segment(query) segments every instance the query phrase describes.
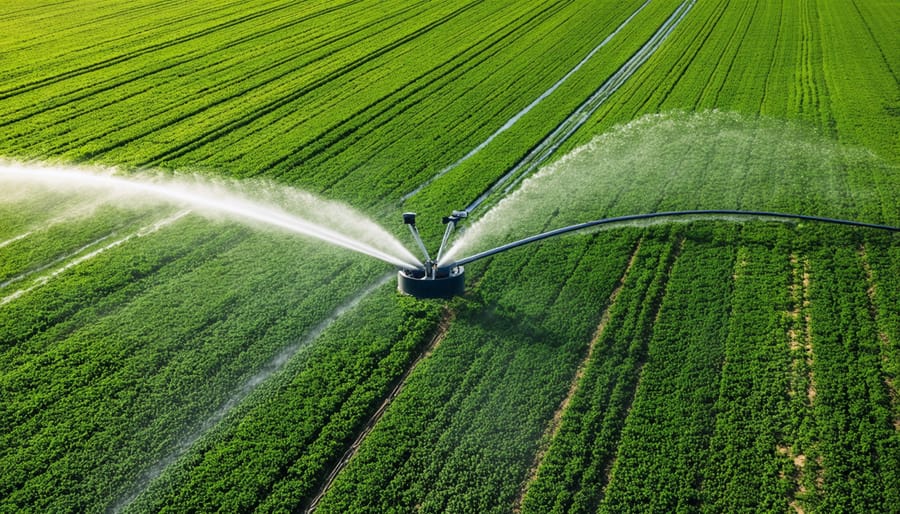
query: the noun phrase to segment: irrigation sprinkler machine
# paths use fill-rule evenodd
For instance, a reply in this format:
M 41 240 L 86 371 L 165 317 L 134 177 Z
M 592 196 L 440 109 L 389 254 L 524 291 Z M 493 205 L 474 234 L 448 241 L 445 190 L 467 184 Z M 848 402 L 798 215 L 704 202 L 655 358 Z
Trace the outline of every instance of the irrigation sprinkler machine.
M 451 234 L 459 221 L 467 217 L 467 211 L 453 211 L 452 215 L 444 217 L 442 221 L 446 226 L 443 238 L 436 257 L 432 259 L 418 232 L 416 225 L 416 213 L 408 212 L 403 214 L 403 222 L 408 226 L 415 241 L 424 255 L 425 259 L 421 268 L 413 269 L 399 269 L 398 274 L 398 288 L 400 292 L 419 298 L 449 298 L 464 293 L 464 267 L 456 262 L 443 266 L 439 266 L 440 259 Z
M 464 293 L 464 265 L 477 260 L 521 246 L 567 233 L 601 225 L 622 223 L 659 218 L 699 218 L 710 217 L 731 220 L 735 218 L 748 220 L 757 219 L 766 219 L 792 222 L 801 221 L 809 221 L 884 230 L 892 232 L 900 232 L 900 228 L 893 226 L 817 216 L 761 211 L 721 210 L 695 210 L 660 212 L 605 218 L 560 228 L 528 237 L 448 263 L 441 264 L 441 258 L 451 234 L 461 220 L 468 217 L 468 210 L 456 211 L 442 219 L 446 227 L 436 258 L 432 259 L 420 236 L 416 226 L 416 213 L 408 212 L 403 214 L 403 222 L 409 227 L 415 241 L 426 258 L 418 268 L 401 268 L 398 272 L 398 291 L 419 298 L 450 298 Z

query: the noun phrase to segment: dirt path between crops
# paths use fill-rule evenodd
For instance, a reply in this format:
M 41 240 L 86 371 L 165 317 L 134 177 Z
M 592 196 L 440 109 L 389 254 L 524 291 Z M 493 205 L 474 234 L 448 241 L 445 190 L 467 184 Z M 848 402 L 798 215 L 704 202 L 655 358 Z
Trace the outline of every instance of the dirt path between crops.
M 316 493 L 309 505 L 304 511 L 306 514 L 314 512 L 323 496 L 329 491 L 335 479 L 357 453 L 364 440 L 378 423 L 392 402 L 404 388 L 408 378 L 421 362 L 426 359 L 438 348 L 445 337 L 455 315 L 450 309 L 445 309 L 440 320 L 436 331 L 429 343 L 416 358 L 399 379 L 397 384 L 385 398 L 379 407 L 370 417 L 363 426 L 360 432 L 338 462 L 332 468 L 323 484 Z
M 877 299 L 877 290 L 878 284 L 874 281 L 872 270 L 868 260 L 865 246 L 861 244 L 858 253 L 866 278 L 869 313 L 876 327 L 878 339 L 882 347 L 882 359 L 886 361 L 889 357 L 888 349 L 892 346 L 887 334 L 879 323 Z M 893 423 L 894 430 L 900 431 L 900 413 L 898 413 L 898 404 L 900 404 L 900 394 L 893 379 L 888 376 L 884 376 L 883 379 L 888 390 L 892 411 L 894 412 Z
M 805 405 L 807 416 L 811 415 L 816 395 L 815 381 L 812 368 L 813 360 L 809 291 L 810 285 L 809 264 L 805 260 L 801 262 L 796 254 L 791 254 L 790 259 L 792 273 L 790 289 L 791 309 L 785 313 L 790 321 L 787 333 L 788 343 L 791 355 L 791 369 L 792 377 L 788 393 L 791 398 L 801 393 L 799 384 L 806 383 L 806 394 Z M 791 459 L 794 467 L 793 490 L 789 492 L 789 507 L 799 514 L 807 512 L 798 499 L 807 493 L 806 481 L 808 457 L 802 450 L 798 452 L 795 447 L 779 444 L 776 449 L 777 453 Z M 816 458 L 816 483 L 821 485 L 822 475 L 821 456 Z
M 596 344 L 602 336 L 610 319 L 610 312 L 624 286 L 627 277 L 636 260 L 642 242 L 640 239 L 635 247 L 624 271 L 615 288 L 609 297 L 606 308 L 601 315 L 599 323 L 589 344 L 585 355 L 580 363 L 572 380 L 569 390 L 559 405 L 546 429 L 542 438 L 543 443 L 536 454 L 533 462 L 527 473 L 526 478 L 513 505 L 513 512 L 517 514 L 521 512 L 522 502 L 527 491 L 536 478 L 538 469 L 549 449 L 550 442 L 555 438 L 560 428 L 563 415 L 577 392 L 588 363 L 592 357 Z

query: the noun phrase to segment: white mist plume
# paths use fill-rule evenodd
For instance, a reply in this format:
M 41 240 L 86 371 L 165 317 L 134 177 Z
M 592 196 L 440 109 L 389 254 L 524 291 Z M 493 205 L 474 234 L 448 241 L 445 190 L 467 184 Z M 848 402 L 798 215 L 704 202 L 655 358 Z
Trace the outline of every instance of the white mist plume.
M 467 228 L 442 258 L 442 265 L 485 250 L 549 230 L 606 217 L 664 211 L 714 209 L 772 211 L 853 219 L 878 223 L 896 223 L 900 210 L 898 199 L 885 184 L 898 184 L 900 171 L 865 149 L 848 147 L 794 122 L 761 118 L 749 118 L 736 113 L 711 111 L 696 113 L 674 112 L 648 115 L 610 130 L 537 172 Z
M 194 175 L 171 176 L 160 174 L 120 175 L 115 168 L 79 167 L 0 160 L 0 190 L 14 195 L 17 187 L 38 186 L 77 195 L 85 195 L 100 201 L 129 206 L 168 204 L 190 209 L 199 214 L 210 217 L 222 217 L 259 227 L 275 228 L 314 238 L 371 256 L 400 267 L 415 268 L 420 266 L 416 257 L 391 234 L 349 206 L 319 198 L 311 194 L 260 180 L 237 181 L 215 180 Z

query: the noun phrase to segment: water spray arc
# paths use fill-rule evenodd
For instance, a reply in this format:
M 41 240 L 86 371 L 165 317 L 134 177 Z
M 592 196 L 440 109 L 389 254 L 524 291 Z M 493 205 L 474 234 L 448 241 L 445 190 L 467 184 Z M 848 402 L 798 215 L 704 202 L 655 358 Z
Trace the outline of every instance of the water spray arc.
M 463 294 L 464 290 L 464 265 L 487 257 L 542 240 L 602 225 L 619 224 L 645 220 L 673 218 L 753 219 L 760 218 L 782 221 L 807 221 L 850 226 L 894 232 L 900 232 L 900 227 L 849 220 L 798 214 L 761 211 L 721 210 L 685 210 L 639 214 L 605 218 L 568 226 L 541 233 L 515 241 L 463 258 L 446 262 L 441 261 L 441 257 L 450 234 L 460 219 L 467 217 L 467 211 L 454 211 L 452 215 L 444 218 L 444 223 L 448 225 L 436 261 L 431 260 L 415 226 L 415 213 L 404 213 L 404 222 L 410 225 L 413 234 L 426 256 L 426 260 L 421 268 L 416 270 L 400 269 L 398 273 L 398 288 L 400 292 L 420 298 L 447 298 Z

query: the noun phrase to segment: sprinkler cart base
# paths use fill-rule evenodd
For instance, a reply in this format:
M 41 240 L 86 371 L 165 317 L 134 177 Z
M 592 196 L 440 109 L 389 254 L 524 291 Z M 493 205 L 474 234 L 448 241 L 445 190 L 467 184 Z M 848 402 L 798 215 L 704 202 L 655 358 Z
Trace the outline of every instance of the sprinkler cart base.
M 433 274 L 428 274 L 423 270 L 398 270 L 398 291 L 418 298 L 448 298 L 464 294 L 464 270 L 462 266 L 435 268 Z

